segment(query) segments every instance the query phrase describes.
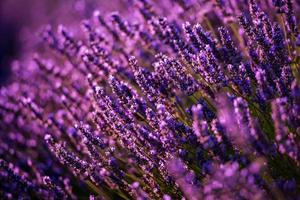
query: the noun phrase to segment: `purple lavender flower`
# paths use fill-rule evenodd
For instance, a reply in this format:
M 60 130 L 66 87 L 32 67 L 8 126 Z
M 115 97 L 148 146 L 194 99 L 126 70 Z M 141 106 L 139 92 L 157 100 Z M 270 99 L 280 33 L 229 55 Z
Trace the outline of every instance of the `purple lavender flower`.
M 58 6 L 56 15 L 38 23 L 38 17 L 19 33 L 31 36 L 20 50 L 22 56 L 11 64 L 11 76 L 9 82 L 0 87 L 0 196 L 6 199 L 185 199 L 298 199 L 300 194 L 299 151 L 299 111 L 299 69 L 297 15 L 300 6 L 290 0 L 263 1 L 245 0 L 222 1 L 168 0 L 164 1 L 150 0 L 107 1 L 81 0 L 73 2 L 54 2 L 53 7 Z M 0 5 L 0 17 L 10 18 L 20 13 L 18 9 L 6 14 L 10 4 L 5 0 Z M 42 17 L 43 9 L 36 9 L 34 13 Z M 35 26 L 41 27 L 37 32 Z

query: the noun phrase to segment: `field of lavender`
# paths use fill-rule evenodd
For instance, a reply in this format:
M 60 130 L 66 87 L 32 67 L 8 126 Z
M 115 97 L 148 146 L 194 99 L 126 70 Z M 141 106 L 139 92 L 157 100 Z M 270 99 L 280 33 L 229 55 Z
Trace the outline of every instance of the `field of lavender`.
M 0 199 L 87 199 L 144 200 L 149 199 L 228 200 L 300 199 L 300 35 L 298 26 L 300 7 L 299 1 L 281 0 L 130 0 L 123 1 L 109 0 L 119 12 L 106 12 L 103 8 L 92 7 L 90 18 L 69 22 L 59 26 L 43 25 L 34 37 L 38 38 L 32 54 L 25 54 L 26 59 L 11 63 L 12 74 L 8 83 L 0 87 Z

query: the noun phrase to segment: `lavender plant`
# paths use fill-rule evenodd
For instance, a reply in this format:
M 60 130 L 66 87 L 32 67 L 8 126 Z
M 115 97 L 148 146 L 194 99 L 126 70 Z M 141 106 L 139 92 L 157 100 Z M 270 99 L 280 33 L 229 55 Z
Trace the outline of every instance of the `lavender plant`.
M 10 83 L 0 89 L 0 197 L 4 199 L 160 199 L 168 200 L 173 199 L 300 199 L 300 88 L 299 33 L 296 21 L 300 12 L 299 3 L 290 0 L 272 1 L 235 0 L 225 1 L 184 0 L 166 1 L 135 0 L 126 2 L 127 7 L 124 15 L 117 12 L 109 13 L 95 11 L 90 19 L 86 19 L 74 26 L 43 27 L 39 35 L 43 44 L 27 62 L 13 62 L 13 76 Z

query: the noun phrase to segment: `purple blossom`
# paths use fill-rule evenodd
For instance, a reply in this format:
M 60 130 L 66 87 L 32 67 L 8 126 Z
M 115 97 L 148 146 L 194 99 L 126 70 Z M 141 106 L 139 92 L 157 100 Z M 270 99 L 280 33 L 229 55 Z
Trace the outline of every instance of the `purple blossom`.
M 41 6 L 32 13 L 44 20 L 35 19 L 20 31 L 20 39 L 30 38 L 20 45 L 20 57 L 11 64 L 11 75 L 8 82 L 0 87 L 0 196 L 6 199 L 163 199 L 298 199 L 300 194 L 299 163 L 300 98 L 298 42 L 299 38 L 297 25 L 299 6 L 291 0 L 275 1 L 234 0 L 230 1 L 179 0 L 175 1 L 139 0 L 100 2 L 92 0 L 82 0 L 71 2 L 53 2 L 53 8 L 57 8 L 57 14 L 44 19 L 44 11 Z M 0 29 L 3 20 L 12 19 L 24 9 L 14 7 L 14 11 L 6 12 L 14 2 L 0 4 Z M 45 5 L 51 14 L 52 6 Z

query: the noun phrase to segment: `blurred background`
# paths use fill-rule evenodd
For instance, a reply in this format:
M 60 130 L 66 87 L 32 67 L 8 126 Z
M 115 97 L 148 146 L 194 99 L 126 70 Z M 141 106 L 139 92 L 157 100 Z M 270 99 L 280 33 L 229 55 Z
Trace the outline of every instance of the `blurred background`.
M 44 25 L 49 24 L 55 26 L 59 24 L 64 24 L 70 26 L 76 24 L 77 26 L 81 19 L 89 18 L 94 10 L 98 9 L 102 12 L 109 12 L 117 10 L 122 11 L 126 11 L 125 1 L 119 0 L 108 1 L 96 0 L 16 0 L 0 0 L 0 86 L 8 82 L 10 74 L 10 67 L 13 60 L 19 59 L 33 52 L 38 41 L 38 30 Z

